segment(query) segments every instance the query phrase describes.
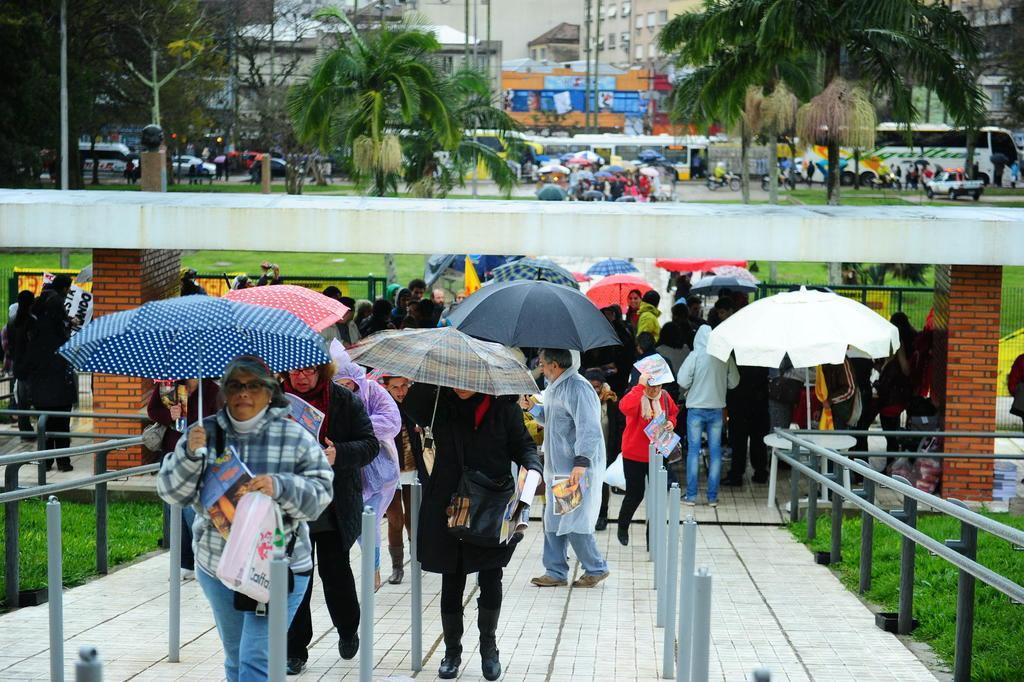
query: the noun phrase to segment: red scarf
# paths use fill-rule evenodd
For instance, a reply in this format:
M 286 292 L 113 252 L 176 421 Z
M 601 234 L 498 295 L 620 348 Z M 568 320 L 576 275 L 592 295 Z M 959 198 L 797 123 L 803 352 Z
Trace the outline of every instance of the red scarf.
M 474 428 L 478 430 L 491 404 L 492 399 L 490 395 L 485 394 L 479 404 L 475 407 L 474 416 Z
M 321 446 L 326 446 L 325 440 L 329 431 L 330 398 L 331 392 L 331 383 L 320 378 L 316 386 L 310 391 L 306 393 L 302 393 L 294 389 L 290 382 L 289 376 L 285 372 L 283 380 L 283 388 L 285 392 L 299 397 L 315 407 L 324 414 L 324 418 L 319 437 Z

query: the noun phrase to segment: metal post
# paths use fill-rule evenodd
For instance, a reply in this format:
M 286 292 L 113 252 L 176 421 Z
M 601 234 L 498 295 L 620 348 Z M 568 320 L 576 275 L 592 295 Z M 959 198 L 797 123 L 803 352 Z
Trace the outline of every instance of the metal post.
M 171 530 L 170 515 L 170 505 L 165 503 L 163 506 L 162 512 L 163 534 L 160 542 L 161 546 L 166 549 L 170 547 L 170 534 Z
M 957 602 L 956 613 L 954 667 L 954 682 L 969 682 L 971 678 L 974 612 L 975 608 L 975 577 L 961 569 L 958 573 Z M 977 528 L 965 521 L 961 521 L 961 534 L 959 540 L 946 540 L 945 545 L 972 560 L 976 559 L 977 543 Z M 965 507 L 961 501 L 952 498 L 950 501 Z
M 666 604 L 664 623 L 663 644 L 663 678 L 670 679 L 675 676 L 674 646 L 676 618 L 676 594 L 678 579 L 679 547 L 680 489 L 678 483 L 673 483 L 668 495 L 668 528 L 666 550 L 666 576 L 664 593 L 662 601 Z
M 50 682 L 63 682 L 64 675 L 63 656 L 62 559 L 61 520 L 61 509 L 59 501 L 55 496 L 51 496 L 46 506 L 47 530 L 47 560 L 50 666 Z
M 841 552 L 842 530 L 843 512 L 842 508 L 843 502 L 843 496 L 832 490 L 831 511 L 831 543 L 829 560 L 832 564 L 841 562 Z M 836 465 L 830 479 L 839 484 L 842 480 L 842 473 L 840 465 Z
M 48 414 L 39 415 L 37 422 L 37 438 L 36 449 L 41 452 L 47 450 L 46 425 Z M 50 462 L 49 460 L 39 460 L 37 467 L 37 484 L 41 486 L 46 485 L 47 473 L 47 467 Z
M 807 540 L 814 540 L 816 537 L 817 506 L 818 490 L 818 483 L 814 478 L 809 476 L 808 481 L 807 524 Z M 812 452 L 809 455 L 808 467 L 816 471 L 819 469 L 818 460 L 818 456 Z
M 771 676 L 770 671 L 764 668 L 760 668 L 753 672 L 753 682 L 770 682 Z
M 410 561 L 411 587 L 411 649 L 410 653 L 413 672 L 419 672 L 422 668 L 422 572 L 418 557 L 418 543 L 417 538 L 422 489 L 419 479 L 415 479 L 411 486 L 411 508 L 409 512 L 411 516 Z
M 861 536 L 859 578 L 859 592 L 863 594 L 867 593 L 871 587 L 873 555 L 873 527 L 874 517 L 866 512 L 861 512 Z M 862 496 L 867 502 L 873 505 L 875 500 L 875 485 L 873 481 L 865 478 Z
M 679 682 L 688 682 L 690 678 L 690 669 L 693 623 L 693 592 L 697 525 L 692 515 L 689 515 L 682 525 L 682 555 L 680 571 L 681 581 L 679 598 L 677 644 L 676 677 Z
M 791 523 L 796 523 L 799 518 L 799 482 L 800 476 L 796 468 L 791 466 L 790 469 L 790 489 L 789 514 Z M 795 461 L 799 461 L 799 449 L 797 445 L 793 444 L 789 453 L 790 457 Z
M 6 604 L 10 609 L 19 606 L 20 559 L 19 536 L 20 510 L 20 501 L 9 502 L 4 505 L 5 513 L 4 531 L 5 545 L 5 592 Z M 5 467 L 4 476 L 5 491 L 16 491 L 19 487 L 18 482 L 21 465 L 12 464 Z
M 103 667 L 96 648 L 87 646 L 82 646 L 79 650 L 79 659 L 75 665 L 75 682 L 102 682 L 103 676 Z
M 707 567 L 701 567 L 694 577 L 694 621 L 690 682 L 707 682 L 709 670 L 711 613 L 711 597 L 712 579 Z
M 656 587 L 657 593 L 656 616 L 656 627 L 665 627 L 666 595 L 668 583 L 666 574 L 667 564 L 667 550 L 666 546 L 667 534 L 666 520 L 667 512 L 667 470 L 660 464 L 656 473 L 657 497 L 658 502 L 657 509 L 656 526 L 657 530 L 654 536 L 657 542 L 656 567 Z
M 915 570 L 915 542 L 905 535 L 901 535 L 899 603 L 897 633 L 903 635 L 910 634 L 913 628 L 913 589 Z M 891 515 L 896 519 L 905 523 L 911 527 L 916 529 L 917 509 L 917 501 L 909 497 L 905 496 L 903 500 L 903 509 L 891 511 Z M 908 480 L 894 475 L 893 479 L 910 485 Z
M 60 32 L 60 123 L 61 147 L 60 188 L 64 190 L 69 190 L 69 118 L 68 114 L 69 106 L 67 64 L 67 15 L 66 0 L 62 0 L 61 5 Z M 97 164 L 97 159 L 93 158 L 93 163 Z
M 362 514 L 361 537 L 361 579 L 360 634 L 360 682 L 372 682 L 373 659 L 374 605 L 375 545 L 376 531 L 375 527 L 376 513 L 372 507 L 365 506 Z
M 99 574 L 103 575 L 109 573 L 108 554 L 108 504 L 107 483 L 96 483 L 94 492 L 96 523 L 96 567 Z M 94 473 L 98 475 L 106 472 L 106 465 L 107 451 L 94 453 Z
M 288 562 L 283 547 L 277 546 L 273 552 L 270 568 L 270 602 L 268 606 L 268 677 L 273 682 L 286 682 L 287 669 L 288 589 Z
M 649 447 L 649 463 L 647 481 L 647 492 L 645 504 L 646 508 L 647 528 L 648 560 L 653 562 L 655 558 L 655 544 L 653 540 L 653 532 L 654 528 L 653 521 L 654 512 L 653 508 L 654 504 L 654 486 L 656 467 L 656 453 L 653 443 Z
M 182 519 L 181 508 L 176 505 L 169 505 L 170 512 L 169 573 L 168 646 L 168 661 L 172 663 L 179 663 L 180 637 L 180 601 L 181 579 L 181 523 Z

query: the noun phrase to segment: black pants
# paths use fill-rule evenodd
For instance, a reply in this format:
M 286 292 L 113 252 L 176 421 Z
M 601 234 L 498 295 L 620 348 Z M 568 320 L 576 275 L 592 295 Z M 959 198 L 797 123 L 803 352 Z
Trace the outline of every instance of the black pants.
M 901 415 L 891 416 L 879 415 L 880 427 L 885 431 L 899 431 L 901 427 Z M 886 450 L 890 452 L 898 452 L 904 450 L 902 439 L 898 437 L 886 436 Z M 889 464 L 894 460 L 888 460 Z
M 15 402 L 14 409 L 23 410 L 32 410 L 29 381 L 18 379 L 15 383 Z M 18 425 L 19 431 L 33 433 L 34 431 L 30 417 L 26 415 L 18 416 Z
M 463 611 L 463 599 L 468 575 L 461 568 L 461 561 L 459 565 L 460 570 L 455 573 L 443 574 L 440 605 L 442 614 L 454 614 L 461 615 Z M 503 571 L 500 567 L 481 571 L 478 574 L 479 589 L 478 607 L 482 609 L 500 610 L 502 602 L 502 583 Z
M 324 596 L 332 621 L 340 636 L 351 637 L 357 633 L 360 618 L 359 605 L 354 578 L 349 559 L 349 552 L 342 548 L 338 535 L 334 531 L 310 535 L 315 555 L 315 561 L 324 591 Z M 288 631 L 287 658 L 297 658 L 308 661 L 308 648 L 313 636 L 310 605 L 312 594 L 313 581 L 310 579 L 308 588 Z
M 735 481 L 741 480 L 746 470 L 748 452 L 755 474 L 767 475 L 767 449 L 763 439 L 770 431 L 770 419 L 767 402 L 742 400 L 730 403 L 728 408 L 729 424 L 728 432 L 729 444 L 732 450 L 731 466 L 728 478 Z
M 623 457 L 623 468 L 626 481 L 626 493 L 619 513 L 618 524 L 620 529 L 627 529 L 636 511 L 644 497 L 649 466 L 648 462 L 637 462 Z
M 47 415 L 45 427 L 47 432 L 60 432 L 69 433 L 71 429 L 71 418 L 57 415 Z M 58 438 L 48 438 L 46 442 L 46 450 L 68 448 L 71 444 L 70 438 L 64 437 Z M 71 405 L 65 405 L 61 406 L 37 406 L 37 409 L 51 411 L 64 411 L 69 412 L 73 409 Z M 69 457 L 60 457 L 56 459 L 58 467 L 66 467 L 71 466 L 71 461 Z

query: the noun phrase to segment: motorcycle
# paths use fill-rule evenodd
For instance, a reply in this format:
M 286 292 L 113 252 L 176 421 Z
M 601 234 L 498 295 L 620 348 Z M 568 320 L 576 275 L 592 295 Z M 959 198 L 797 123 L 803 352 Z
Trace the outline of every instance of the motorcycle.
M 893 173 L 889 172 L 889 173 L 872 178 L 870 182 L 872 189 L 893 189 L 898 191 L 902 189 L 902 182 Z
M 791 191 L 796 188 L 796 178 L 793 176 L 785 176 L 780 172 L 778 179 L 778 187 L 781 189 L 788 187 Z M 768 192 L 770 189 L 770 177 L 766 175 L 761 178 L 761 187 L 763 191 Z
M 707 178 L 706 185 L 709 190 L 714 191 L 720 188 L 727 187 L 733 191 L 739 191 L 741 186 L 740 179 L 737 175 L 731 173 L 727 173 L 720 178 L 712 175 Z

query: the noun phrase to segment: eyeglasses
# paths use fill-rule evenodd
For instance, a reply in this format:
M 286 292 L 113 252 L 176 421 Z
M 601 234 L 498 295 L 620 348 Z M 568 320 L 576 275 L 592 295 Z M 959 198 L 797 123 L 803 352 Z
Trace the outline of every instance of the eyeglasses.
M 319 368 L 315 367 L 306 368 L 296 369 L 289 370 L 289 374 L 303 375 L 307 376 L 311 376 L 315 375 L 319 372 Z
M 244 392 L 249 393 L 255 393 L 266 388 L 265 384 L 260 381 L 252 381 L 247 383 L 243 383 L 236 380 L 230 380 L 225 383 L 225 389 L 227 393 L 236 394 Z

